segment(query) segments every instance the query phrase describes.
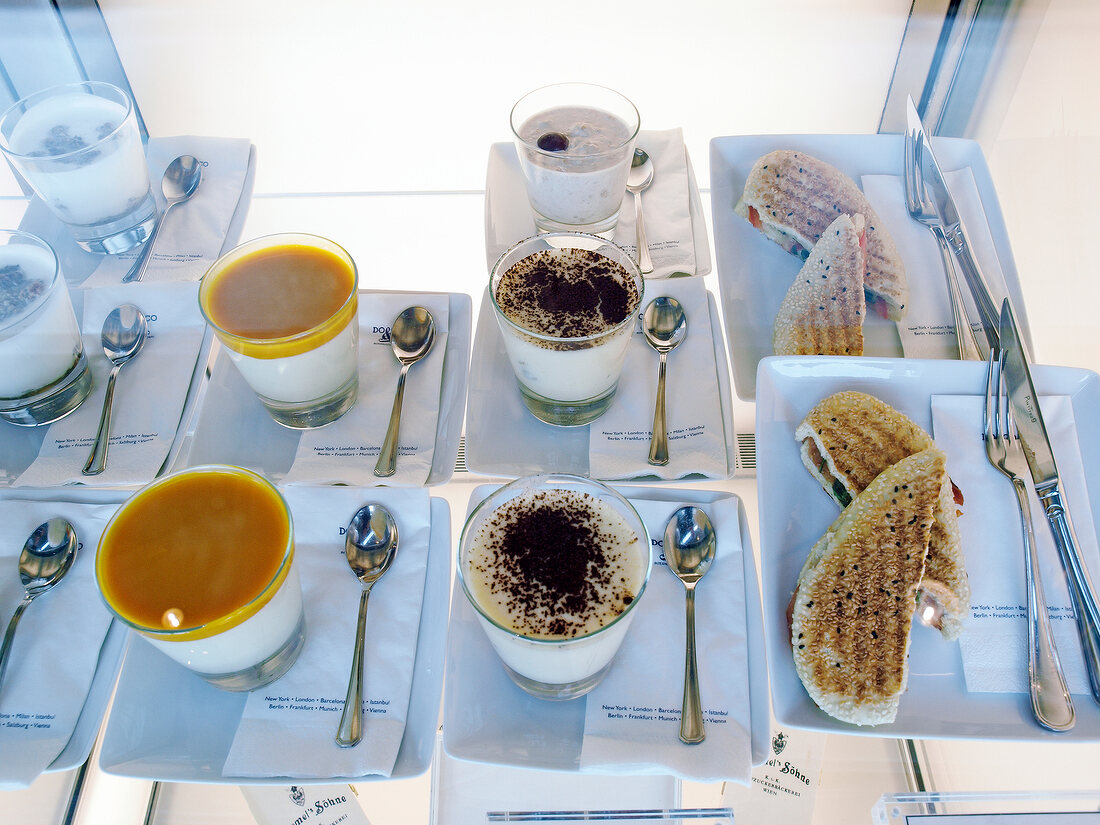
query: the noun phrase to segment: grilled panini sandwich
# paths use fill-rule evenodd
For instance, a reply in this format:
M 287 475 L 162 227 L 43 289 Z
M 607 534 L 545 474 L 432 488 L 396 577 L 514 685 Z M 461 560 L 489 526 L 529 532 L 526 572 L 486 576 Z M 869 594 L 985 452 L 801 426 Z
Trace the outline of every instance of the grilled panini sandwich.
M 862 392 L 844 391 L 828 397 L 812 409 L 796 429 L 795 438 L 801 442 L 801 455 L 804 465 L 841 507 L 845 507 L 881 473 L 906 457 L 935 446 L 932 438 L 912 420 L 881 400 Z M 937 625 L 946 640 L 958 638 L 970 610 L 970 591 L 962 553 L 954 485 L 946 475 L 935 507 L 928 559 L 921 587 L 923 596 L 943 610 Z
M 840 515 L 812 549 L 800 575 L 792 607 L 791 638 L 796 670 L 809 695 L 822 710 L 842 721 L 864 726 L 893 722 L 907 682 L 910 632 L 917 591 L 922 578 L 933 516 L 946 475 L 946 458 L 937 448 L 931 448 L 902 459 L 875 478 Z
M 735 211 L 787 251 L 805 258 L 839 214 L 863 214 L 867 223 L 867 260 L 863 286 L 869 301 L 882 303 L 879 308 L 886 317 L 897 322 L 905 315 L 908 298 L 908 288 L 903 264 L 893 241 L 863 193 L 852 179 L 831 165 L 802 152 L 778 149 L 758 159 L 750 173 Z
M 865 309 L 863 278 L 865 262 L 863 216 L 842 214 L 836 218 L 817 242 L 782 302 L 774 323 L 773 350 L 776 355 L 863 355 L 863 324 Z

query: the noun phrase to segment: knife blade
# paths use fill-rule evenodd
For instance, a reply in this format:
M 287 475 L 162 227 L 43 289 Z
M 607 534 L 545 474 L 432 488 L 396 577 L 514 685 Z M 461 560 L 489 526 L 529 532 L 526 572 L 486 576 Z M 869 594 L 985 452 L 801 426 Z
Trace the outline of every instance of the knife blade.
M 924 150 L 925 136 L 911 96 L 907 96 L 908 126 L 904 136 L 904 186 L 907 210 L 912 218 L 928 228 L 937 242 L 951 306 L 956 344 L 954 355 L 960 360 L 982 360 L 981 349 L 978 345 L 962 294 L 952 251 L 945 236 L 941 218 L 930 200 L 924 180 L 921 157 Z
M 999 320 L 996 306 L 984 275 L 974 255 L 962 220 L 915 106 L 910 96 L 907 102 L 907 117 L 909 130 L 922 148 L 920 159 L 927 189 L 933 200 L 941 223 L 941 230 L 951 252 L 955 256 L 975 304 L 984 334 L 984 342 L 979 338 L 978 342 L 983 360 L 988 357 L 989 351 L 999 349 L 998 336 Z
M 1058 471 L 1020 335 L 1010 303 L 1006 297 L 1002 304 L 999 319 L 999 340 L 1003 348 L 1005 385 L 1009 395 L 1009 401 L 1036 491 L 1051 529 L 1067 579 L 1094 696 L 1100 702 L 1100 612 L 1095 589 L 1081 555 L 1068 508 L 1062 497 Z

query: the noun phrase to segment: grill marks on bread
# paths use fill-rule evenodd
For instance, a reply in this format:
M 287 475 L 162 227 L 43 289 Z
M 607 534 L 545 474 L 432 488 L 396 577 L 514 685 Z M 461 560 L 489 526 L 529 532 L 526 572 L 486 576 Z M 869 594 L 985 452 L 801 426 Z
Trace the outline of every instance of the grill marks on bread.
M 862 215 L 849 216 L 845 214 L 837 217 L 814 247 L 783 300 L 774 322 L 773 349 L 776 355 L 863 355 L 863 336 L 862 327 L 866 311 L 863 284 L 865 256 L 863 245 L 865 220 Z
M 900 321 L 907 312 L 908 288 L 903 264 L 894 242 L 863 193 L 851 178 L 826 162 L 801 152 L 790 150 L 776 150 L 758 159 L 750 172 L 741 198 L 735 206 L 735 211 L 788 251 L 805 258 L 832 222 L 841 214 L 863 214 L 867 222 L 867 258 L 863 285 L 869 300 L 885 302 L 887 318 Z
M 795 438 L 801 442 L 801 455 L 804 465 L 841 507 L 845 507 L 883 471 L 906 457 L 935 446 L 932 438 L 912 420 L 881 400 L 862 392 L 842 391 L 824 399 L 810 411 L 795 431 Z M 953 484 L 946 475 L 935 508 L 928 558 L 922 585 L 924 593 L 943 608 L 939 629 L 946 640 L 951 641 L 959 636 L 970 611 L 970 590 L 963 556 Z
M 934 509 L 946 476 L 946 458 L 938 449 L 932 448 L 903 459 L 882 473 L 846 508 L 812 550 L 799 579 L 792 612 L 791 639 L 797 673 L 816 704 L 835 718 L 858 725 L 888 723 L 896 717 L 899 698 L 906 686 L 910 627 L 918 588 L 923 574 Z

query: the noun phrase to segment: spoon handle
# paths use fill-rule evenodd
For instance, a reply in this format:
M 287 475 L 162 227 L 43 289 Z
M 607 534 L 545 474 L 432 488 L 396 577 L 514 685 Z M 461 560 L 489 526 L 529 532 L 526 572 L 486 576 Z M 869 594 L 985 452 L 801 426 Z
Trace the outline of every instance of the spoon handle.
M 649 274 L 653 272 L 653 264 L 651 259 L 642 208 L 642 195 L 640 191 L 633 191 L 636 216 L 636 231 L 640 271 L 644 274 Z
M 404 386 L 409 364 L 403 364 L 400 373 L 396 389 L 390 418 L 387 430 L 374 471 L 375 475 L 381 477 L 391 476 L 395 474 L 400 420 L 402 408 Z
M 659 370 L 652 433 L 648 462 L 653 465 L 660 466 L 667 465 L 669 460 L 666 426 L 665 397 L 666 373 L 666 353 L 661 351 L 659 361 Z
M 96 475 L 105 471 L 109 439 L 114 390 L 118 373 L 121 368 L 121 364 L 116 364 L 112 369 L 108 378 L 102 411 L 92 450 L 82 470 L 82 475 Z
M 18 623 L 23 613 L 32 600 L 32 598 L 28 593 L 23 599 L 17 607 L 8 625 L 0 650 L 0 686 L 2 686 L 5 671 L 8 663 L 10 650 Z
M 365 625 L 370 589 L 367 585 L 362 591 L 359 606 L 356 637 L 349 682 L 342 715 L 335 739 L 337 745 L 344 748 L 356 746 L 362 739 L 362 699 Z
M 699 690 L 695 624 L 695 600 L 694 587 L 687 589 L 686 604 L 686 647 L 683 704 L 680 731 L 680 741 L 689 744 L 700 743 L 705 739 L 705 735 Z
M 168 213 L 175 204 L 173 203 L 168 205 L 156 222 L 152 231 L 143 246 L 140 255 L 127 273 L 122 277 L 122 283 L 136 282 L 141 280 L 147 268 L 156 239 Z

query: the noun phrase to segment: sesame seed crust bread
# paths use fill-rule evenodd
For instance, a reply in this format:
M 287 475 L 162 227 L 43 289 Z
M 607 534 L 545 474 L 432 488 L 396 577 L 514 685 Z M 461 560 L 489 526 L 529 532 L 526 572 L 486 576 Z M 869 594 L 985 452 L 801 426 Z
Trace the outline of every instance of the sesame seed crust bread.
M 812 549 L 798 581 L 792 610 L 791 639 L 796 670 L 809 695 L 822 710 L 839 720 L 858 725 L 875 725 L 893 722 L 907 682 L 910 631 L 917 591 L 923 574 L 934 509 L 946 476 L 946 458 L 940 450 L 932 448 L 900 460 L 877 477 L 841 514 Z
M 838 504 L 843 508 L 882 472 L 906 457 L 935 446 L 932 438 L 912 420 L 878 398 L 857 391 L 843 391 L 825 398 L 810 411 L 795 430 L 795 438 L 801 442 L 801 458 L 807 469 Z M 921 587 L 923 595 L 943 608 L 938 626 L 942 635 L 949 642 L 959 637 L 970 612 L 970 590 L 962 550 L 954 485 L 946 475 L 935 509 L 928 559 Z
M 867 222 L 867 260 L 863 284 L 869 300 L 884 301 L 887 318 L 900 321 L 907 312 L 908 287 L 903 263 L 894 242 L 863 193 L 851 178 L 831 165 L 804 153 L 791 150 L 776 150 L 758 159 L 750 172 L 741 197 L 733 210 L 787 251 L 805 258 L 826 229 L 839 214 L 863 214 Z
M 814 246 L 783 300 L 774 322 L 773 350 L 776 355 L 863 355 L 863 323 L 865 312 L 863 277 L 865 253 L 862 243 L 865 223 L 863 216 L 842 214 L 836 218 Z

